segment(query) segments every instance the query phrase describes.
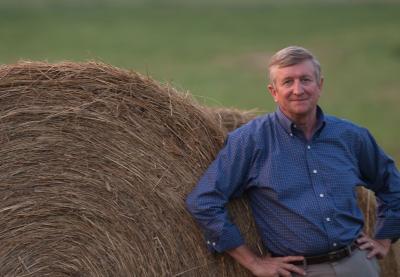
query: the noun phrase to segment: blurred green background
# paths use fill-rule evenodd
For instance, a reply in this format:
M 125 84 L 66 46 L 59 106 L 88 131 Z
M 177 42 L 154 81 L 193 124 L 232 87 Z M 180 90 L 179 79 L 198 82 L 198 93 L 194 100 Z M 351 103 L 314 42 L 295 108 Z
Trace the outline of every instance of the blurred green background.
M 391 156 L 400 161 L 400 106 L 400 1 L 334 0 L 309 1 L 291 0 L 173 0 L 169 1 L 155 0 L 0 0 L 0 63 L 5 64 L 15 63 L 19 60 L 45 60 L 51 62 L 66 60 L 79 61 L 96 60 L 149 75 L 161 82 L 170 82 L 181 91 L 188 91 L 207 105 L 232 107 L 270 111 L 275 109 L 274 104 L 267 92 L 266 65 L 271 54 L 287 45 L 301 45 L 313 51 L 322 63 L 325 86 L 320 104 L 326 112 L 351 120 L 370 129 L 378 141 Z

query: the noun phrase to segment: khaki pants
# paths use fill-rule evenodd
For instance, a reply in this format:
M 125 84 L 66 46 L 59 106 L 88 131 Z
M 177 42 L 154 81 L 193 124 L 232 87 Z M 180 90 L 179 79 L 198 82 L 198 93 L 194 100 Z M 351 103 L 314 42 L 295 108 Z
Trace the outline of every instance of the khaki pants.
M 306 266 L 307 277 L 379 277 L 380 273 L 380 268 L 376 258 L 368 259 L 367 256 L 367 251 L 363 250 L 355 249 L 351 256 L 343 259 L 337 262 L 331 263 L 326 263 Z M 299 275 L 295 274 L 292 276 L 298 277 Z

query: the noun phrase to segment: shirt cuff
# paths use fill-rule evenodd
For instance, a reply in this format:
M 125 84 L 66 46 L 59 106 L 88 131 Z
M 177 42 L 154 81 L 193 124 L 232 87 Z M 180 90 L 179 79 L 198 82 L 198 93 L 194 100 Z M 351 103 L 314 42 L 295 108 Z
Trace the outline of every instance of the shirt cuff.
M 227 250 L 233 249 L 239 247 L 239 246 L 244 244 L 244 241 L 238 229 L 235 225 L 231 224 L 232 225 L 224 226 L 223 230 L 221 234 L 218 238 L 205 238 L 207 239 L 207 243 L 208 249 L 212 252 L 216 252 L 221 253 Z

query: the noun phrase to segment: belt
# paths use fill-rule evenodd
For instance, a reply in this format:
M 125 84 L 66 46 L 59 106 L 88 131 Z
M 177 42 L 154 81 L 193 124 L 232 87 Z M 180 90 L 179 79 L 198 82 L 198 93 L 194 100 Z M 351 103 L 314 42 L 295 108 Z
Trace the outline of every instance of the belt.
M 306 256 L 303 261 L 300 261 L 292 262 L 292 264 L 297 265 L 302 265 L 306 267 L 308 265 L 318 264 L 325 263 L 330 263 L 338 261 L 346 257 L 350 256 L 355 249 L 359 247 L 358 246 L 354 241 L 352 244 L 346 247 L 341 248 L 337 250 L 324 254 L 312 256 Z

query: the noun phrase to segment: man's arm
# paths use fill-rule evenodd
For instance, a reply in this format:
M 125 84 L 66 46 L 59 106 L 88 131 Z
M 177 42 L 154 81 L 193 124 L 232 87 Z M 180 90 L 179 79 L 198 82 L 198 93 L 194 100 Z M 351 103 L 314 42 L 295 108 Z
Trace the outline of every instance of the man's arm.
M 242 245 L 238 247 L 233 249 L 227 250 L 227 253 L 232 256 L 235 260 L 250 271 L 255 276 L 260 277 L 283 276 L 291 276 L 291 273 L 296 273 L 302 275 L 306 275 L 305 270 L 290 263 L 292 262 L 304 260 L 304 257 L 298 256 L 291 256 L 275 258 L 267 256 L 261 257 L 257 256 L 250 248 L 245 245 Z
M 239 197 L 245 190 L 248 178 L 248 172 L 251 167 L 251 162 L 253 155 L 253 148 L 252 141 L 248 139 L 247 133 L 239 132 L 234 132 L 229 135 L 224 146 L 201 178 L 196 186 L 186 199 L 187 208 L 199 225 L 204 233 L 209 250 L 213 252 L 223 252 L 228 249 L 235 248 L 245 243 L 237 226 L 231 222 L 226 205 L 232 197 Z
M 375 140 L 366 129 L 360 143 L 359 154 L 358 158 L 360 171 L 367 188 L 373 190 L 377 196 L 378 206 L 378 215 L 375 234 L 374 241 L 370 241 L 370 239 L 364 235 L 365 238 L 361 238 L 361 242 L 364 244 L 364 248 L 369 249 L 371 254 L 379 258 L 386 255 L 390 247 L 391 242 L 397 240 L 400 236 L 400 174 L 393 160 L 388 156 L 384 152 L 377 144 Z

